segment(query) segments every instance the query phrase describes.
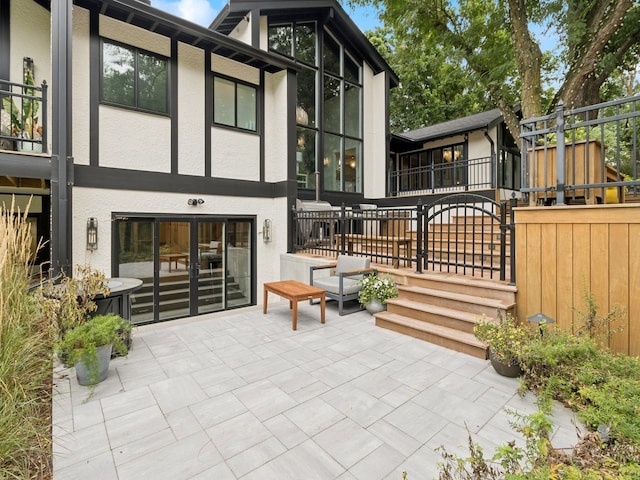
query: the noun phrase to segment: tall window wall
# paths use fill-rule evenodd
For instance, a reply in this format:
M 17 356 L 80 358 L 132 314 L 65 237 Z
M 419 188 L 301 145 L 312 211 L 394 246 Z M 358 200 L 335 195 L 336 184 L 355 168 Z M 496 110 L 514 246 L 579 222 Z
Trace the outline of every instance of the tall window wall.
M 278 22 L 269 25 L 269 46 L 270 50 L 294 59 L 303 67 L 298 76 L 298 83 L 296 117 L 297 129 L 296 161 L 298 188 L 315 189 L 315 172 L 319 171 L 323 175 L 324 189 L 328 191 L 362 192 L 362 102 L 361 65 L 355 61 L 342 44 L 326 31 L 318 31 L 317 22 Z M 319 34 L 324 35 L 319 43 Z

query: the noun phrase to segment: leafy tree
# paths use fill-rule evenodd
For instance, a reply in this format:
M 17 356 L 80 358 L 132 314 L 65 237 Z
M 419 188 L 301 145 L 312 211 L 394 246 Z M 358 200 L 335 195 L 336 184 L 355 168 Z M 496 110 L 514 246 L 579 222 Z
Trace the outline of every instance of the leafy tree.
M 493 103 L 499 107 L 514 138 L 519 135 L 519 122 L 515 107 L 519 103 L 523 118 L 536 117 L 554 108 L 560 99 L 570 108 L 596 103 L 601 100 L 601 86 L 618 70 L 625 70 L 636 64 L 640 38 L 640 0 L 362 0 L 346 0 L 352 4 L 372 4 L 382 9 L 382 18 L 406 44 L 421 46 L 420 39 L 433 34 L 439 44 L 455 50 L 464 59 L 466 68 L 474 73 L 474 81 L 483 86 Z M 547 80 L 555 80 L 559 86 L 556 95 L 548 105 L 545 101 L 545 84 Z M 538 36 L 551 35 L 557 42 L 552 51 L 543 54 Z
M 409 43 L 400 36 L 394 34 L 392 28 L 388 26 L 365 32 L 370 41 L 399 76 L 401 84 L 391 91 L 390 104 L 390 124 L 393 131 L 406 131 L 465 116 L 493 108 L 493 104 L 485 89 L 474 80 L 472 75 L 459 52 L 447 45 L 439 45 L 432 33 L 417 39 L 419 43 Z

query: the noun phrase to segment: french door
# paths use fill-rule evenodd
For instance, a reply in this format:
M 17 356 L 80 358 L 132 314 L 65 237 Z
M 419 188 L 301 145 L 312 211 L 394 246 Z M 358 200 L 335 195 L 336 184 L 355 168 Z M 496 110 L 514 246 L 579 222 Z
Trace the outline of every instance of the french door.
M 253 269 L 253 230 L 254 220 L 250 218 L 222 218 L 203 216 L 175 217 L 142 217 L 114 215 L 114 261 L 113 270 L 115 276 L 139 278 L 143 280 L 143 287 L 132 294 L 132 323 L 139 324 L 161 321 L 196 315 L 254 304 Z

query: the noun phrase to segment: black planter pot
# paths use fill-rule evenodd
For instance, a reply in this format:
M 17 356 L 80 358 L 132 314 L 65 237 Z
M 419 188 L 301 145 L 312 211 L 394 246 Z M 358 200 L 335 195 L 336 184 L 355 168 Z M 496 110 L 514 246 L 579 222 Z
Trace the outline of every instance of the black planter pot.
M 495 371 L 500 375 L 513 378 L 518 377 L 522 374 L 522 370 L 517 360 L 513 360 L 509 363 L 506 363 L 496 358 L 490 350 L 489 353 L 489 357 L 492 365 Z

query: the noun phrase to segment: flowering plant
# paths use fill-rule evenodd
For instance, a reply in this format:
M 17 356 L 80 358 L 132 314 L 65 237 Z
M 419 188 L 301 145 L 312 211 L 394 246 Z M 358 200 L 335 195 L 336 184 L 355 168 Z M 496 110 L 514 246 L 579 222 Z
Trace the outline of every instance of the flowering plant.
M 474 335 L 480 340 L 486 343 L 489 347 L 495 358 L 503 363 L 510 364 L 515 360 L 519 360 L 524 346 L 533 338 L 533 331 L 525 325 L 521 325 L 516 318 L 509 314 L 505 317 L 499 316 L 498 320 L 491 320 L 484 316 L 474 327 Z
M 363 277 L 360 282 L 362 286 L 358 299 L 361 304 L 364 305 L 375 299 L 385 304 L 387 299 L 398 297 L 398 288 L 393 278 L 388 274 L 377 276 L 374 272 L 368 275 Z

